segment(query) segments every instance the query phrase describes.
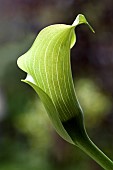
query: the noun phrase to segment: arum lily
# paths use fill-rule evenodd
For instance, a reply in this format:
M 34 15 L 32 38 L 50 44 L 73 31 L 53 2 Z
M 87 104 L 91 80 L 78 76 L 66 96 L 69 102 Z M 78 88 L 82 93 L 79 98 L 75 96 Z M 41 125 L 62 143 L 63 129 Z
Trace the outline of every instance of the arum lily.
M 87 21 L 85 17 L 81 14 L 79 14 L 72 25 L 58 24 L 52 25 L 45 28 L 39 33 L 35 41 L 29 51 L 27 52 L 18 59 L 17 63 L 20 69 L 21 69 L 27 73 L 26 79 L 21 81 L 29 84 L 36 92 L 39 96 L 42 101 L 51 120 L 56 130 L 60 136 L 70 143 L 76 145 L 90 156 L 105 169 L 109 170 L 113 169 L 113 162 L 101 151 L 97 148 L 89 138 L 86 132 L 84 122 L 83 112 L 77 99 L 76 94 L 73 83 L 70 62 L 70 49 L 72 48 L 76 41 L 75 29 L 77 25 L 79 25 L 83 23 L 88 25 L 93 32 L 94 31 Z

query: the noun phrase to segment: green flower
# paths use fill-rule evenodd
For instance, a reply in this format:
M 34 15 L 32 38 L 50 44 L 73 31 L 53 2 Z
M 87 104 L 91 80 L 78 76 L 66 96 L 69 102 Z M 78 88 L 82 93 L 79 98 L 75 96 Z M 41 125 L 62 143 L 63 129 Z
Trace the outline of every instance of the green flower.
M 71 143 L 75 143 L 72 138 L 68 133 L 68 131 L 65 126 L 65 123 L 73 118 L 77 119 L 81 119 L 80 123 L 83 127 L 83 115 L 82 110 L 78 102 L 75 91 L 72 78 L 70 59 L 70 48 L 72 48 L 76 41 L 75 28 L 78 25 L 83 23 L 88 24 L 92 31 L 94 31 L 88 23 L 83 15 L 79 14 L 72 25 L 58 24 L 49 26 L 43 29 L 38 35 L 30 50 L 23 55 L 18 59 L 17 63 L 20 68 L 27 73 L 27 78 L 23 81 L 27 83 L 33 87 L 39 96 L 43 103 L 52 122 L 58 133 L 66 140 Z
M 83 113 L 79 103 L 77 99 L 76 94 L 74 88 L 72 77 L 70 59 L 70 48 L 72 48 L 76 41 L 76 37 L 74 29 L 78 25 L 84 23 L 88 25 L 94 33 L 92 27 L 88 23 L 83 15 L 79 14 L 72 25 L 58 24 L 49 26 L 42 30 L 38 35 L 30 50 L 23 55 L 18 59 L 17 63 L 20 68 L 27 73 L 27 77 L 23 81 L 29 84 L 37 93 L 42 101 L 51 120 L 56 130 L 60 136 L 70 143 L 74 144 L 77 146 L 90 156 L 105 169 L 109 170 L 113 169 L 113 163 L 103 152 L 99 150 L 89 138 L 86 132 L 84 124 Z

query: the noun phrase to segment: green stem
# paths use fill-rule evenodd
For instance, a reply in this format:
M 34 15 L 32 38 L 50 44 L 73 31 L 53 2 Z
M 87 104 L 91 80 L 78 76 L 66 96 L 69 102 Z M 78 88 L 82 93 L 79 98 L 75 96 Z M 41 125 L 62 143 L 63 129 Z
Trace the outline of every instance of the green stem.
M 63 122 L 63 125 L 66 130 L 72 139 L 76 146 L 77 146 L 92 158 L 102 167 L 106 170 L 113 170 L 113 163 L 99 148 L 92 142 L 88 136 L 86 131 L 85 128 L 83 120 L 83 117 L 81 120 L 81 116 L 79 113 L 77 116 L 65 122 Z
M 90 140 L 88 136 L 87 137 L 86 135 L 85 140 L 84 139 L 79 141 L 78 143 L 78 147 L 81 149 L 92 158 L 102 167 L 106 170 L 113 170 L 113 163 L 100 149 Z

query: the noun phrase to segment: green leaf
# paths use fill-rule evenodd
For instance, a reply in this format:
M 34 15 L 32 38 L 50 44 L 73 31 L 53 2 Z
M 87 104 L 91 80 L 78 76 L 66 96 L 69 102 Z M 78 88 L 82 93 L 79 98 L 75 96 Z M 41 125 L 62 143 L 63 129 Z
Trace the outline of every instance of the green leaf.
M 29 51 L 20 57 L 17 62 L 18 66 L 24 71 L 28 74 L 27 79 L 24 81 L 33 87 L 38 94 L 44 105 L 46 109 L 48 114 L 52 121 L 57 131 L 63 138 L 69 142 L 74 143 L 64 128 L 63 123 L 70 119 L 74 117 L 83 117 L 81 108 L 77 99 L 73 83 L 71 70 L 70 57 L 70 48 L 72 48 L 76 41 L 76 37 L 74 29 L 78 25 L 84 23 L 88 25 L 93 30 L 86 20 L 83 15 L 79 14 L 73 24 L 73 25 L 58 24 L 49 26 L 43 29 L 38 35 L 35 41 Z

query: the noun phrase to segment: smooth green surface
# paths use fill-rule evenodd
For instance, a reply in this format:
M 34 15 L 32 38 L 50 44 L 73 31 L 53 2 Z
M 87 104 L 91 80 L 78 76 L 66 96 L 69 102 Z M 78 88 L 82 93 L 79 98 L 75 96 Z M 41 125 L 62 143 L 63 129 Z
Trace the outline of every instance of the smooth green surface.
M 81 139 L 78 145 L 80 149 L 81 149 L 92 158 L 102 167 L 106 170 L 112 170 L 113 168 L 113 163 L 99 148 L 88 138 L 90 137 L 86 137 L 85 140 L 82 141 Z
M 102 167 L 106 170 L 112 170 L 113 168 L 113 163 L 99 148 L 92 142 L 88 136 L 86 131 L 84 127 L 83 128 L 83 123 L 81 123 L 81 117 L 79 116 L 77 117 L 76 117 L 63 123 L 64 126 L 66 130 L 70 135 L 70 136 L 73 140 L 76 145 L 77 146 L 82 150 L 88 155 L 92 158 Z
M 82 118 L 82 111 L 78 102 L 76 96 L 73 83 L 71 71 L 70 56 L 70 48 L 72 48 L 76 41 L 75 28 L 78 25 L 84 23 L 89 25 L 84 16 L 80 14 L 79 14 L 73 23 L 73 25 L 58 24 L 49 26 L 43 29 L 38 35 L 35 41 L 29 51 L 20 57 L 17 62 L 18 66 L 24 71 L 28 73 L 26 80 L 23 80 L 32 86 L 38 94 L 42 101 L 53 124 L 57 131 L 63 138 L 69 142 L 73 143 L 69 136 L 63 127 L 61 122 L 69 119 L 75 116 L 79 113 Z M 91 30 L 92 29 L 93 32 L 93 30 L 90 25 Z
M 38 94 L 43 103 L 50 118 L 57 132 L 67 141 L 73 144 L 75 144 L 90 156 L 101 165 L 104 169 L 109 170 L 113 167 L 113 163 L 96 147 L 92 143 L 90 140 L 87 140 L 87 136 L 84 125 L 83 113 L 79 103 L 76 96 L 73 83 L 71 71 L 70 56 L 70 48 L 72 48 L 76 41 L 75 28 L 78 25 L 84 23 L 88 25 L 94 33 L 92 27 L 88 23 L 86 19 L 83 15 L 79 14 L 75 20 L 72 25 L 58 24 L 49 26 L 42 30 L 38 35 L 34 43 L 28 52 L 23 55 L 18 59 L 17 63 L 20 68 L 27 73 L 27 77 L 23 81 L 31 85 Z

